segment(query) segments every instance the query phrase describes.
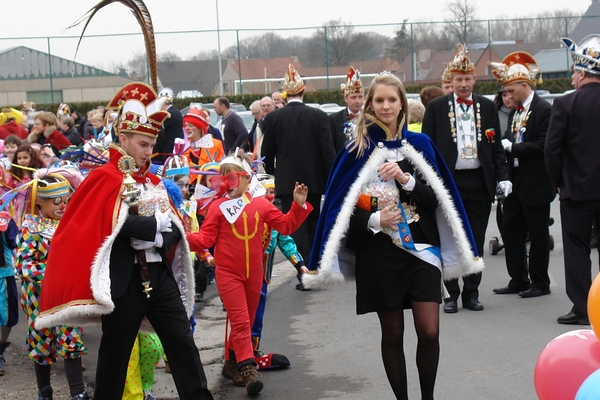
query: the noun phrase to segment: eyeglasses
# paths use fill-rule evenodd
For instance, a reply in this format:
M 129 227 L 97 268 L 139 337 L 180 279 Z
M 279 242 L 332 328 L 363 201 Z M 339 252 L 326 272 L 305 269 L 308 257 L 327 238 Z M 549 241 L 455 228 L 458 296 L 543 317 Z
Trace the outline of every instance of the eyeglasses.
M 240 182 L 240 178 L 244 176 L 248 176 L 247 172 L 243 172 L 233 171 L 224 176 L 219 174 L 208 179 L 214 189 L 229 191 L 230 189 L 234 189 L 238 187 Z
M 255 115 L 261 112 L 259 111 L 255 111 L 257 112 L 252 112 L 252 115 Z

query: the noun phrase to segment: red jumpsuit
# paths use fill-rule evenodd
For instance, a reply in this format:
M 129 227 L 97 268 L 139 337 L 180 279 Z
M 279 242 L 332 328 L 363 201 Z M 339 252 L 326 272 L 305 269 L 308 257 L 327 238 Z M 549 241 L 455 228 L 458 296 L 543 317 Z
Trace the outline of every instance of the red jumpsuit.
M 265 224 L 288 236 L 301 225 L 313 208 L 308 202 L 305 209 L 294 202 L 288 214 L 283 214 L 269 201 L 262 197 L 255 198 L 245 206 L 237 220 L 231 225 L 218 206 L 231 198 L 224 197 L 213 202 L 210 207 L 199 232 L 187 234 L 191 251 L 198 251 L 215 246 L 214 255 L 216 266 L 215 272 L 217 286 L 228 315 L 232 330 L 225 348 L 234 350 L 237 362 L 255 359 L 251 341 L 251 330 L 261 292 L 263 273 L 262 259 L 263 255 L 262 235 Z

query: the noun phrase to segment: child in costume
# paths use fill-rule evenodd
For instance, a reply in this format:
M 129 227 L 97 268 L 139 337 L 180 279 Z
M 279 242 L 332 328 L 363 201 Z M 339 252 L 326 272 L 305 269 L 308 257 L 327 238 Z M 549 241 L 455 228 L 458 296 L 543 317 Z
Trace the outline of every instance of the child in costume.
M 281 234 L 276 230 L 265 225 L 264 239 L 268 245 L 263 258 L 264 279 L 263 280 L 260 299 L 252 328 L 252 341 L 257 363 L 258 370 L 281 368 L 290 366 L 289 360 L 281 354 L 271 353 L 264 355 L 259 351 L 260 341 L 262 335 L 263 325 L 263 320 L 266 304 L 268 286 L 271 280 L 274 258 L 275 247 L 278 247 L 282 253 L 292 264 L 297 271 L 297 279 L 301 282 L 300 276 L 304 273 L 308 273 L 308 270 L 301 255 L 298 251 L 295 242 L 291 236 Z M 266 174 L 257 175 L 260 182 L 266 191 L 266 198 L 272 202 L 275 194 L 274 176 Z
M 248 162 L 237 154 L 223 159 L 220 164 L 220 175 L 211 178 L 212 186 L 219 189 L 218 198 L 210 206 L 200 232 L 187 235 L 191 250 L 199 250 L 215 246 L 216 282 L 231 325 L 231 331 L 225 345 L 226 371 L 237 385 L 245 385 L 248 395 L 254 395 L 260 392 L 263 386 L 256 368 L 256 363 L 251 341 L 251 327 L 257 310 L 263 278 L 262 259 L 263 255 L 262 234 L 265 223 L 284 234 L 289 234 L 298 228 L 312 210 L 312 206 L 305 202 L 308 188 L 302 184 L 297 184 L 294 193 L 294 202 L 288 214 L 284 214 L 260 194 L 262 188 L 255 177 L 251 182 L 251 169 Z M 235 358 L 231 357 L 229 349 L 233 350 Z
M 73 191 L 83 179 L 76 170 L 54 170 L 37 171 L 30 185 L 29 212 L 23 222 L 21 232 L 17 240 L 16 268 L 22 280 L 22 289 L 21 306 L 27 317 L 28 329 L 26 348 L 28 355 L 34 362 L 38 390 L 39 400 L 52 400 L 52 388 L 50 384 L 51 365 L 55 363 L 58 356 L 64 358 L 64 367 L 72 399 L 88 399 L 83 382 L 81 355 L 88 353 L 81 340 L 81 328 L 63 325 L 51 328 L 35 329 L 34 322 L 39 314 L 40 293 L 42 288 L 48 254 L 53 236 Z
M 18 323 L 18 293 L 15 280 L 13 261 L 13 251 L 16 246 L 16 237 L 18 233 L 18 227 L 7 211 L 0 211 L 0 247 L 1 251 L 0 266 L 0 376 L 4 375 L 3 363 L 5 360 L 3 355 L 5 350 L 10 344 L 8 338 L 12 328 Z

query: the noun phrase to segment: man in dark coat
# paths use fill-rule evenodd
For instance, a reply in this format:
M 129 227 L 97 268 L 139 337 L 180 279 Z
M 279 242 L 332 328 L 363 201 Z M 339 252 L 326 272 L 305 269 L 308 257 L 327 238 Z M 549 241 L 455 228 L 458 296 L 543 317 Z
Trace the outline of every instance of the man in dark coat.
M 165 87 L 159 92 L 159 96 L 166 96 L 167 100 L 163 108 L 171 115 L 165 122 L 162 130 L 159 134 L 154 149 L 154 153 L 160 153 L 151 161 L 154 163 L 163 164 L 169 154 L 173 153 L 175 139 L 179 138 L 183 139 L 183 118 L 181 113 L 172 103 L 173 97 L 173 93 L 172 89 Z
M 328 116 L 330 132 L 332 136 L 335 150 L 337 154 L 346 142 L 351 138 L 353 127 L 354 125 L 352 121 L 360 114 L 364 99 L 364 89 L 360 78 L 359 71 L 350 66 L 347 74 L 346 81 L 341 87 L 347 107 L 339 111 Z
M 600 186 L 597 181 L 600 174 L 600 142 L 598 138 L 600 131 L 597 120 L 597 108 L 600 101 L 600 60 L 597 55 L 600 48 L 600 34 L 587 37 L 578 47 L 569 39 L 562 39 L 571 50 L 574 63 L 573 81 L 576 91 L 567 95 L 556 98 L 553 103 L 545 149 L 545 162 L 552 181 L 559 191 L 567 295 L 573 303 L 571 311 L 559 317 L 557 323 L 589 325 L 587 305 L 588 301 L 588 293 L 592 283 L 590 251 L 591 227 L 593 221 L 600 227 Z
M 307 106 L 302 102 L 305 86 L 291 63 L 284 78 L 284 88 L 287 93 L 288 104 L 285 108 L 276 109 L 268 114 L 265 120 L 261 153 L 264 158 L 266 172 L 275 175 L 276 196 L 281 199 L 281 206 L 284 213 L 290 209 L 293 199 L 293 191 L 296 182 L 303 182 L 311 189 L 307 199 L 314 208 L 307 219 L 297 231 L 292 235 L 303 258 L 308 264 L 320 210 L 321 197 L 324 193 L 329 171 L 335 156 L 332 139 L 329 131 L 327 115 L 319 109 Z M 277 161 L 277 167 L 275 170 L 275 157 Z
M 507 294 L 516 293 L 525 298 L 535 297 L 550 294 L 550 281 L 548 273 L 549 261 L 549 226 L 550 203 L 554 200 L 556 191 L 545 168 L 543 151 L 551 112 L 551 105 L 532 91 L 540 70 L 534 67 L 537 63 L 531 55 L 525 52 L 516 52 L 508 55 L 501 63 L 491 63 L 494 69 L 493 73 L 513 99 L 515 107 L 508 116 L 509 125 L 502 144 L 507 153 L 509 174 L 513 187 L 513 192 L 503 201 L 503 224 L 502 228 L 505 247 L 507 268 L 511 279 L 506 287 L 493 289 L 495 294 Z M 529 258 L 526 252 L 526 240 L 530 242 Z
M 475 67 L 466 54 L 466 48 L 461 45 L 448 68 L 454 92 L 431 100 L 427 107 L 423 122 L 422 132 L 430 137 L 440 151 L 452 174 L 462 199 L 473 234 L 479 257 L 483 255 L 485 236 L 491 208 L 497 188 L 507 195 L 511 192 L 512 186 L 508 178 L 505 156 L 500 143 L 501 137 L 498 115 L 494 104 L 490 99 L 471 93 L 475 82 Z M 479 299 L 479 287 L 482 275 L 480 273 L 463 277 L 462 306 L 476 312 L 484 309 Z M 450 297 L 445 299 L 444 312 L 455 314 L 458 310 L 457 301 L 461 292 L 457 278 L 445 282 Z

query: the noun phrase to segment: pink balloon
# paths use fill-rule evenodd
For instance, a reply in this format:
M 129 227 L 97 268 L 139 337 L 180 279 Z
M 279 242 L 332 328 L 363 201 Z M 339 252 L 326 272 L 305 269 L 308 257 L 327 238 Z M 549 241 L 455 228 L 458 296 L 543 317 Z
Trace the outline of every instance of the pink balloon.
M 536 363 L 534 373 L 534 381 L 536 392 L 540 400 L 574 399 L 582 383 L 594 372 L 600 368 L 600 342 L 591 329 L 571 331 L 558 336 L 549 343 L 540 355 Z

